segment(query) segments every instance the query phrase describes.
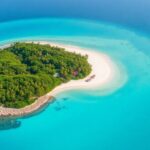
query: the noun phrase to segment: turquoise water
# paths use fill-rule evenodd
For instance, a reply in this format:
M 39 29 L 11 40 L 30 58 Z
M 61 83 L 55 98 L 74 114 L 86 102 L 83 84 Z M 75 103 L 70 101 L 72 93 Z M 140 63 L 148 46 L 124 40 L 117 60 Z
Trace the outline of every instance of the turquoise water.
M 57 100 L 40 113 L 31 117 L 18 119 L 21 123 L 20 127 L 13 129 L 0 131 L 0 149 L 5 150 L 61 150 L 59 149 L 66 150 L 150 150 L 150 144 L 150 74 L 150 39 L 142 34 L 131 31 L 131 30 L 114 25 L 100 22 L 93 22 L 85 20 L 63 19 L 35 19 L 31 20 L 26 20 L 9 22 L 0 24 L 0 44 L 3 45 L 15 41 L 29 39 L 27 40 L 35 39 L 46 40 L 79 46 L 96 50 L 107 54 L 119 64 L 123 65 L 128 75 L 128 80 L 121 88 L 110 94 L 103 96 L 92 94 L 88 92 L 76 91 L 70 91 L 61 93 L 57 96 Z M 63 108 L 58 111 L 56 109 L 59 105 Z

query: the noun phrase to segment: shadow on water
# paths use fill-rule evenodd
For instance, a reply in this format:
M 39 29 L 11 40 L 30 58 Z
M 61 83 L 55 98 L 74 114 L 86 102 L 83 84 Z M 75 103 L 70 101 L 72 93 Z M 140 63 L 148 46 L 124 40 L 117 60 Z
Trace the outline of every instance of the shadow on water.
M 19 128 L 21 125 L 21 121 L 18 119 L 24 119 L 32 117 L 37 115 L 45 111 L 49 105 L 55 102 L 56 102 L 56 105 L 54 108 L 56 111 L 59 111 L 66 108 L 66 107 L 62 105 L 57 101 L 56 100 L 56 98 L 52 98 L 54 99 L 50 101 L 44 105 L 39 109 L 35 111 L 32 113 L 28 114 L 24 116 L 16 117 L 0 117 L 0 130 L 6 130 Z M 68 98 L 64 98 L 61 100 L 65 101 L 69 99 Z
M 23 116 L 19 116 L 18 118 L 18 116 L 14 117 L 10 116 L 11 117 L 0 117 L 0 130 L 6 130 L 19 128 L 21 125 L 21 121 L 18 119 L 25 119 L 31 117 L 32 117 L 41 113 L 50 105 L 48 104 L 52 104 L 55 100 L 55 98 L 53 98 L 53 100 L 49 102 L 44 105 L 39 109 L 38 110 L 33 112 L 33 113 Z
M 8 118 L 4 117 L 0 117 L 0 130 L 6 130 L 13 129 L 17 128 L 21 126 L 21 121 L 19 121 L 15 118 L 9 117 L 10 118 L 6 117 Z

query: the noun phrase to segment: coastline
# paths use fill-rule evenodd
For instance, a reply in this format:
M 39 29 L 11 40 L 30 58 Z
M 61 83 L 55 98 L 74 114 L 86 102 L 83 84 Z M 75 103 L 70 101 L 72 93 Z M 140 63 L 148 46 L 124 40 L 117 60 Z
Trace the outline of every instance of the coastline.
M 70 45 L 67 45 L 50 42 L 42 41 L 25 41 L 29 43 L 31 43 L 32 42 L 42 44 L 49 44 L 52 46 L 57 46 L 63 48 L 65 48 L 66 51 L 72 52 L 79 53 L 82 55 L 88 55 L 88 61 L 91 65 L 92 67 L 92 71 L 88 76 L 83 79 L 76 80 L 72 80 L 66 83 L 64 83 L 60 85 L 45 95 L 38 98 L 34 103 L 30 105 L 20 109 L 8 108 L 0 107 L 0 116 L 6 117 L 9 116 L 23 116 L 34 112 L 43 106 L 50 101 L 52 101 L 53 97 L 55 97 L 58 93 L 69 90 L 76 89 L 86 90 L 91 89 L 102 87 L 108 84 L 113 81 L 116 77 L 117 72 L 113 62 L 112 61 L 108 56 L 102 53 L 97 52 L 84 49 Z M 94 75 L 94 76 L 95 77 L 88 82 L 85 81 L 87 80 Z M 10 46 L 9 45 L 9 44 L 5 46 L 6 47 Z

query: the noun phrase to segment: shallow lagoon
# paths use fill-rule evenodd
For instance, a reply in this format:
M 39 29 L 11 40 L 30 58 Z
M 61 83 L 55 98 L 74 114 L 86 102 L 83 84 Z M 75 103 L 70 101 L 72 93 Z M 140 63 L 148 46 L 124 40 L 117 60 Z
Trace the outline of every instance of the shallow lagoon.
M 20 40 L 46 40 L 79 46 L 103 52 L 109 55 L 115 61 L 123 66 L 128 76 L 128 80 L 121 88 L 103 95 L 106 91 L 96 90 L 96 92 L 83 91 L 71 91 L 60 93 L 57 97 L 57 101 L 50 105 L 43 111 L 31 117 L 19 119 L 18 121 L 21 121 L 21 125 L 17 128 L 0 131 L 0 146 L 2 150 L 17 150 L 21 149 L 24 150 L 28 149 L 37 150 L 45 150 L 49 149 L 54 150 L 58 150 L 62 149 L 69 150 L 92 150 L 128 150 L 132 149 L 141 150 L 146 150 L 150 149 L 150 128 L 150 113 L 149 109 L 150 103 L 150 50 L 150 39 L 142 34 L 133 32 L 131 30 L 114 25 L 100 22 L 93 22 L 85 20 L 63 19 L 34 19 L 32 20 L 26 20 L 9 22 L 0 24 L 0 43 L 1 45 Z M 57 107 L 61 107 L 61 109 L 57 109 Z

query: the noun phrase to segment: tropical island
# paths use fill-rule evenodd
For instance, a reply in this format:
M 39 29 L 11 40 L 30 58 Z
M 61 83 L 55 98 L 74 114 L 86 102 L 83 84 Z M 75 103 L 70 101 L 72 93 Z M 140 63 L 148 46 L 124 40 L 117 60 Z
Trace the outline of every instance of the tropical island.
M 67 51 L 63 48 L 55 46 L 52 46 L 48 44 L 28 43 L 22 42 L 22 43 L 18 42 L 12 44 L 6 48 L 0 49 L 0 105 L 6 108 L 22 108 L 29 105 L 33 103 L 40 97 L 44 95 L 52 90 L 57 86 L 63 83 L 66 83 L 71 80 L 75 80 L 82 79 L 89 75 L 92 69 L 90 64 L 87 62 L 88 57 L 87 55 L 83 55 L 72 52 Z
M 32 113 L 42 110 L 48 104 L 53 102 L 59 93 L 70 90 L 76 90 L 85 91 L 89 94 L 98 94 L 102 94 L 106 91 L 110 92 L 110 88 L 114 89 L 122 85 L 126 81 L 122 77 L 118 68 L 108 56 L 102 53 L 92 50 L 70 45 L 66 45 L 59 43 L 55 43 L 47 41 L 34 41 L 30 40 L 32 41 L 16 42 L 11 44 L 7 44 L 0 47 L 0 116 L 5 117 L 16 117 L 25 116 Z

